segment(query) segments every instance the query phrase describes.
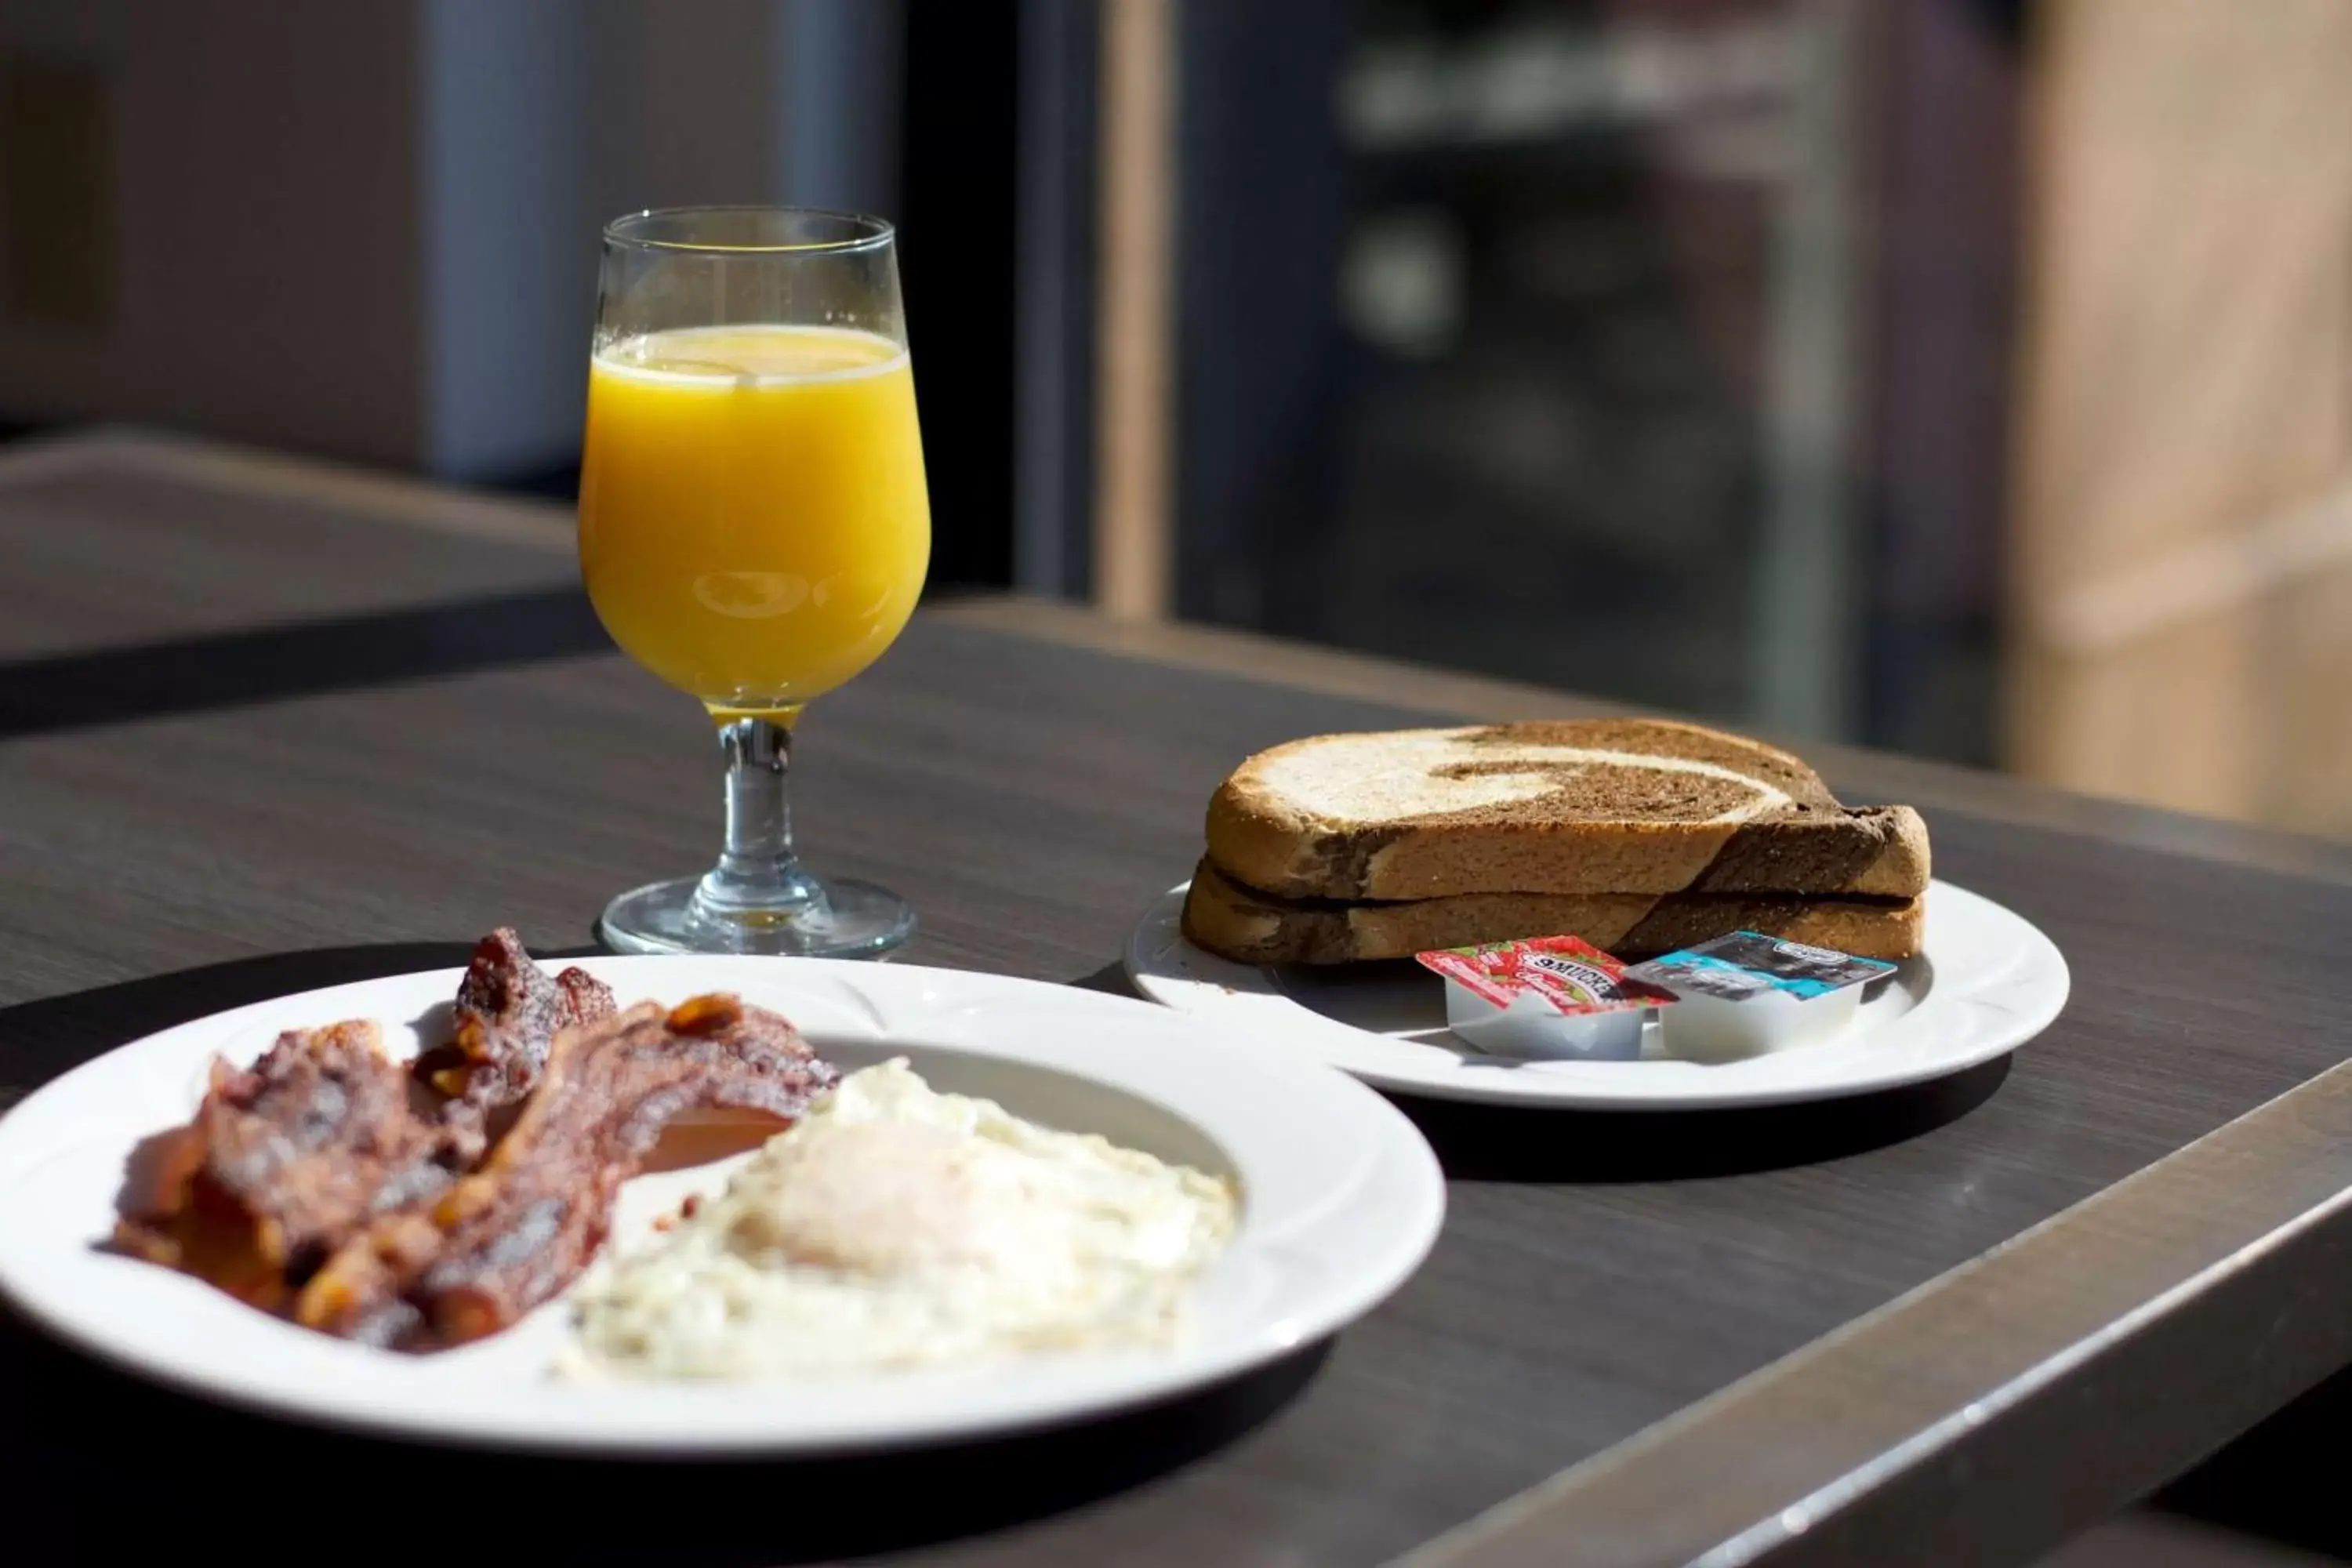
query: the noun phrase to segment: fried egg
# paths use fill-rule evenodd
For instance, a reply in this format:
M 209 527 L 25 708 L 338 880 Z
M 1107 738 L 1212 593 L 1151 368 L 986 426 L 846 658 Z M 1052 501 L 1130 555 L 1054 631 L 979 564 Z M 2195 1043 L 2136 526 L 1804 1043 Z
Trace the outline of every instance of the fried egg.
M 766 1142 L 718 1195 L 583 1286 L 576 1314 L 585 1365 L 626 1376 L 734 1378 L 852 1371 L 981 1359 L 1020 1352 L 1169 1343 L 1182 1332 L 1191 1284 L 1231 1239 L 1238 1207 L 1231 1184 L 1092 1135 L 1056 1131 L 1017 1118 L 988 1100 L 935 1092 L 899 1058 L 847 1076 L 797 1124 Z

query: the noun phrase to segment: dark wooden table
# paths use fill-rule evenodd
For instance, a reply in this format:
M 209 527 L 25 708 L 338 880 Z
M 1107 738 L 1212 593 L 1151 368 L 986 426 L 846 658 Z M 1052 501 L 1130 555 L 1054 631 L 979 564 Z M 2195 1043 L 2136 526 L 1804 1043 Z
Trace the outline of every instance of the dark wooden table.
M 2018 1562 L 2123 1505 L 2352 1360 L 2352 1095 L 2351 855 L 2309 841 L 2063 797 L 1994 778 L 1882 757 L 1817 751 L 1848 799 L 1909 799 L 1930 816 L 1940 874 L 2014 906 L 2056 938 L 2075 975 L 2067 1014 L 2012 1063 L 1864 1101 L 1769 1111 L 1644 1117 L 1532 1114 L 1405 1101 L 1448 1166 L 1452 1210 L 1434 1256 L 1391 1301 L 1332 1342 L 1210 1394 L 1076 1430 L 854 1464 L 629 1466 L 433 1451 L 288 1426 L 152 1390 L 0 1324 L 0 1557 L 113 1560 L 192 1532 L 248 1532 L 260 1557 L 769 1563 L 891 1551 L 922 1563 L 1352 1563 Z M 584 950 L 604 897 L 710 856 L 719 799 L 699 716 L 610 650 L 578 597 L 562 513 L 185 444 L 100 436 L 0 453 L 0 1104 L 106 1047 L 187 1017 L 296 988 L 458 961 L 468 938 L 501 921 L 547 951 Z M 1110 988 L 1128 926 L 1193 860 L 1209 792 L 1246 752 L 1300 733 L 1426 721 L 1593 711 L 1580 699 L 1194 629 L 1119 627 L 1070 608 L 989 599 L 935 605 L 880 666 L 808 719 L 797 791 L 804 846 L 821 868 L 880 879 L 916 900 L 925 923 L 907 959 Z

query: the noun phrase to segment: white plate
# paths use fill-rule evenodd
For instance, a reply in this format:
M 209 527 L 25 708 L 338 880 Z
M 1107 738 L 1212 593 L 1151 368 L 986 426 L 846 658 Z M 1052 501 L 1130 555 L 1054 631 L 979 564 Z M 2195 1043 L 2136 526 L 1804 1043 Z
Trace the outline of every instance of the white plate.
M 215 1050 L 243 1064 L 283 1029 L 356 1016 L 379 1018 L 396 1054 L 415 1048 L 417 1021 L 449 1000 L 457 969 L 333 987 L 225 1012 L 125 1046 L 52 1082 L 0 1120 L 0 1290 L 58 1335 L 128 1369 L 229 1401 L 346 1426 L 463 1442 L 555 1449 L 691 1453 L 844 1451 L 996 1432 L 1103 1412 L 1202 1385 L 1274 1359 L 1359 1317 L 1402 1282 L 1429 1250 L 1443 1215 L 1444 1187 L 1435 1159 L 1412 1126 L 1381 1097 L 1300 1058 L 1268 1055 L 1199 1021 L 1100 993 L 974 973 L 841 962 L 654 956 L 584 960 L 626 1002 L 727 989 L 786 1014 L 845 1071 L 902 1054 L 938 1089 L 994 1097 L 1013 1112 L 1239 1177 L 1244 1211 L 1231 1249 L 1200 1281 L 1193 1334 L 1174 1349 L 1030 1357 L 989 1366 L 760 1384 L 564 1383 L 545 1373 L 571 1330 L 560 1300 L 499 1336 L 438 1355 L 411 1358 L 293 1328 L 172 1270 L 102 1252 L 126 1156 L 138 1140 L 190 1116 Z M 613 1245 L 625 1247 L 689 1191 L 716 1191 L 734 1161 L 642 1176 L 624 1189 Z
M 1990 899 L 1937 881 L 1928 892 L 1926 952 L 1867 993 L 1853 1027 L 1832 1042 L 1717 1066 L 1659 1058 L 1654 1023 L 1648 1026 L 1643 1060 L 1625 1062 L 1520 1061 L 1482 1054 L 1458 1041 L 1445 1027 L 1443 981 L 1412 962 L 1330 968 L 1241 965 L 1195 948 L 1180 932 L 1185 883 L 1160 899 L 1130 936 L 1125 964 L 1135 985 L 1151 999 L 1203 1021 L 1246 1033 L 1387 1089 L 1447 1099 L 1585 1109 L 1663 1110 L 1769 1105 L 1854 1095 L 1942 1077 L 2002 1056 L 2037 1035 L 2059 1015 L 2070 989 L 2067 965 L 2053 943 L 2031 923 Z

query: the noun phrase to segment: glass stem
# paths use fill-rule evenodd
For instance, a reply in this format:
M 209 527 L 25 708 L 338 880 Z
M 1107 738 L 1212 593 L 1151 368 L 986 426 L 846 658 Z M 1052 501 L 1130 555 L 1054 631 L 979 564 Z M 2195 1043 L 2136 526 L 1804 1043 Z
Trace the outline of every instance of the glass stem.
M 804 913 L 822 900 L 822 887 L 800 867 L 793 845 L 788 787 L 792 731 L 786 726 L 763 718 L 742 717 L 721 723 L 718 733 L 726 766 L 726 845 L 716 867 L 703 878 L 694 900 L 705 916 L 737 921 L 768 916 L 788 917 Z

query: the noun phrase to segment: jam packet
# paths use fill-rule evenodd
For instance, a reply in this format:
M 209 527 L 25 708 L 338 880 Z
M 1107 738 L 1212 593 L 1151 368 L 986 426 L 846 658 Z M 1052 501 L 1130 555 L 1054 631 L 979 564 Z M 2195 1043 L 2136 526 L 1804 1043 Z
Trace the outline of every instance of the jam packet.
M 1675 1003 L 1675 994 L 1630 977 L 1623 963 L 1574 936 L 1552 936 L 1417 953 L 1417 962 L 1446 979 L 1448 1025 L 1455 1035 L 1478 1048 L 1497 1055 L 1599 1060 L 1631 1060 L 1640 1054 L 1642 1027 L 1648 1009 Z

